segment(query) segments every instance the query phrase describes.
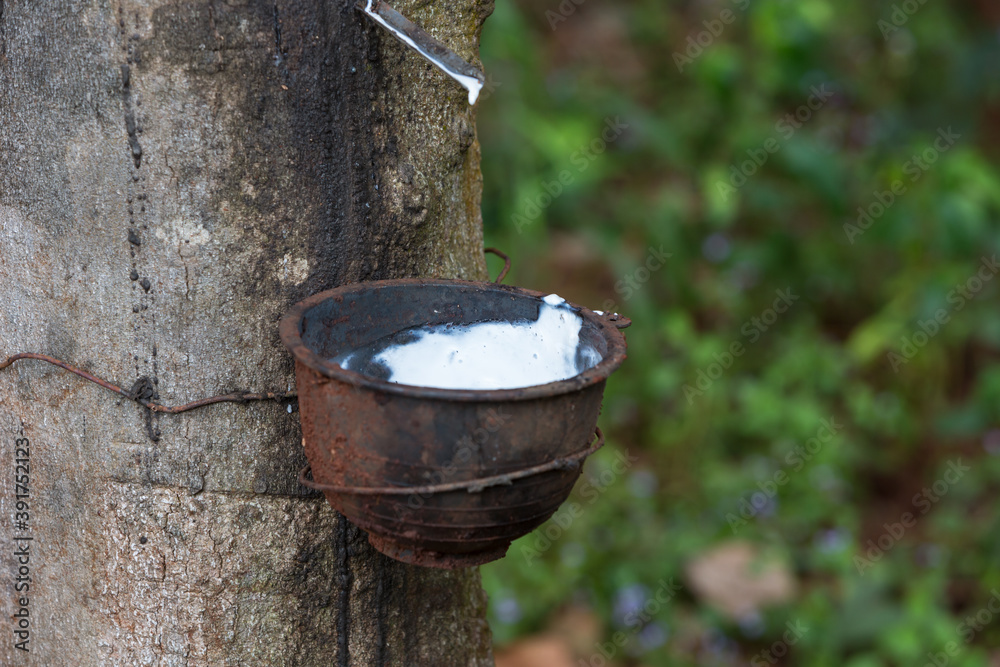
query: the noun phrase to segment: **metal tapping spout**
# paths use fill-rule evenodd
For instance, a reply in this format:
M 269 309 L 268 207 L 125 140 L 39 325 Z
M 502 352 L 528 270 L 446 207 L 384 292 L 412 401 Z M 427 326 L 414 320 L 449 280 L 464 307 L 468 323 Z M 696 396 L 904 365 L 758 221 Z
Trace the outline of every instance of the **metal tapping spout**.
M 356 6 L 375 22 L 387 30 L 400 41 L 414 50 L 431 63 L 443 71 L 469 91 L 469 104 L 475 104 L 486 82 L 485 74 L 479 69 L 463 59 L 445 45 L 433 37 L 419 26 L 408 19 L 382 0 L 365 0 Z

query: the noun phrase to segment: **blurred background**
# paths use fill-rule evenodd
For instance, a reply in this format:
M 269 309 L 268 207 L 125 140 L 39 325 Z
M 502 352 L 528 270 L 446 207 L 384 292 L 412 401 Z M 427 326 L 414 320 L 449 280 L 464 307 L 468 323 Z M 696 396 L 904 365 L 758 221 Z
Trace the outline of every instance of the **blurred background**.
M 491 84 L 480 107 L 486 241 L 510 253 L 514 263 L 508 283 L 559 294 L 574 302 L 632 317 L 628 361 L 609 381 L 601 422 L 610 444 L 588 464 L 570 504 L 540 530 L 514 543 L 505 559 L 482 568 L 500 667 L 633 665 L 1000 666 L 1000 267 L 1000 6 L 995 1 L 725 0 L 690 2 L 651 0 L 499 0 L 483 35 L 483 57 Z

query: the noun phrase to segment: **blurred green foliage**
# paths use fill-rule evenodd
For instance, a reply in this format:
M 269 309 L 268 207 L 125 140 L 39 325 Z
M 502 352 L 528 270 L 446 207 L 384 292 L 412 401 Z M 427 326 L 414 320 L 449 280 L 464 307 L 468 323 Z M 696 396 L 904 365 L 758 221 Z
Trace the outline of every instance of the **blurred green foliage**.
M 949 665 L 974 666 L 1000 661 L 1000 613 L 971 634 L 964 620 L 985 609 L 1000 583 L 1000 286 L 989 259 L 1000 252 L 1000 8 L 989 0 L 946 3 L 783 0 L 664 2 L 652 0 L 499 0 L 483 34 L 482 59 L 497 88 L 479 105 L 487 244 L 505 249 L 515 261 L 508 283 L 557 293 L 574 302 L 631 316 L 628 361 L 609 381 L 601 422 L 610 445 L 591 460 L 573 497 L 581 509 L 514 543 L 507 558 L 483 568 L 497 644 L 544 630 L 567 604 L 591 609 L 601 620 L 605 640 L 621 629 L 630 640 L 616 664 L 669 665 L 745 664 L 781 638 L 786 622 L 799 620 L 811 629 L 776 664 L 822 666 L 925 665 L 951 641 L 959 648 Z M 706 550 L 731 539 L 750 540 L 781 556 L 799 584 L 793 600 L 737 622 L 707 604 L 687 586 L 686 564 Z M 622 617 L 672 577 L 685 588 L 648 619 Z M 923 512 L 919 494 L 944 479 L 950 461 L 971 467 Z M 875 561 L 865 555 L 907 511 L 916 522 Z M 839 429 L 807 459 L 793 456 L 832 418 Z M 753 505 L 778 471 L 788 475 L 765 504 Z M 621 475 L 613 464 L 625 450 L 640 459 Z M 781 314 L 775 309 L 778 289 L 797 297 Z

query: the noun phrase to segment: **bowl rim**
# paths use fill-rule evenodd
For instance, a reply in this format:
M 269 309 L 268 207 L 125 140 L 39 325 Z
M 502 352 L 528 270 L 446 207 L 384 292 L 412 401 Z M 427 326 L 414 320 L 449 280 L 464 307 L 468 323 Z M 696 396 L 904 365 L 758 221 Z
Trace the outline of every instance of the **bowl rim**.
M 603 382 L 622 364 L 626 357 L 626 344 L 624 336 L 611 320 L 589 309 L 567 301 L 583 318 L 601 330 L 608 345 L 607 352 L 598 364 L 571 378 L 527 387 L 488 390 L 480 389 L 448 389 L 401 384 L 378 379 L 345 369 L 318 355 L 303 342 L 300 331 L 300 325 L 307 311 L 330 299 L 341 300 L 346 295 L 367 290 L 391 287 L 414 288 L 434 286 L 439 287 L 468 287 L 541 300 L 548 294 L 529 289 L 487 282 L 441 279 L 410 278 L 353 283 L 317 293 L 293 305 L 282 318 L 279 325 L 280 338 L 295 360 L 322 375 L 358 387 L 414 398 L 425 398 L 456 401 L 493 402 L 529 400 L 569 394 Z

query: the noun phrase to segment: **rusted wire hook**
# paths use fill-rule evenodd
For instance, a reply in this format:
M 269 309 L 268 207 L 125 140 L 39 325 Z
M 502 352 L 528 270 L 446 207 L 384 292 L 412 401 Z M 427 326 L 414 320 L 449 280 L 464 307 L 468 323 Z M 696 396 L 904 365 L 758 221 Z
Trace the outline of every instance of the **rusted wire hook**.
M 503 259 L 505 263 L 504 268 L 496 279 L 494 284 L 501 284 L 511 268 L 511 259 L 504 253 L 495 248 L 491 247 L 484 249 L 484 253 L 493 254 Z
M 134 401 L 153 412 L 169 414 L 177 414 L 216 403 L 227 402 L 245 403 L 250 401 L 269 400 L 279 401 L 297 397 L 297 392 L 269 392 L 259 393 L 239 392 L 205 398 L 174 407 L 165 406 L 149 399 L 156 397 L 147 390 L 148 380 L 139 379 L 128 391 L 118 386 L 51 356 L 35 353 L 20 353 L 9 357 L 0 363 L 0 371 L 17 361 L 29 359 L 40 360 L 59 367 L 115 393 Z

